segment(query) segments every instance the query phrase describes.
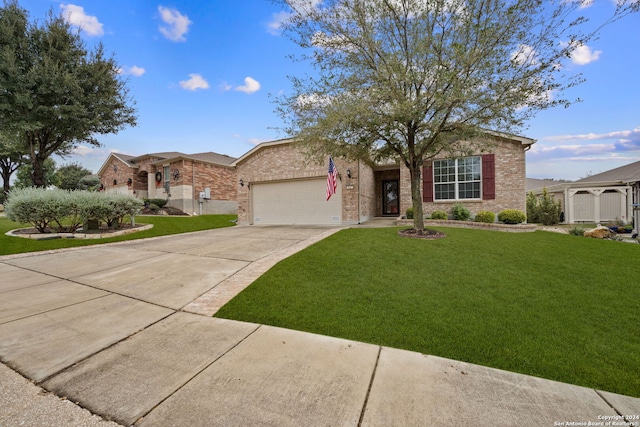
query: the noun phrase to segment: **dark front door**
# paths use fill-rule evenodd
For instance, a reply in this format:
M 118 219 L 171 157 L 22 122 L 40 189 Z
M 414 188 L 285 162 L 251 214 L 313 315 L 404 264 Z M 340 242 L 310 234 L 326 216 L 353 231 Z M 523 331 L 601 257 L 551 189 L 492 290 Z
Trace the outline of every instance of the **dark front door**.
M 399 180 L 386 180 L 382 182 L 382 203 L 383 215 L 398 215 L 399 211 L 399 193 L 398 189 L 399 185 Z

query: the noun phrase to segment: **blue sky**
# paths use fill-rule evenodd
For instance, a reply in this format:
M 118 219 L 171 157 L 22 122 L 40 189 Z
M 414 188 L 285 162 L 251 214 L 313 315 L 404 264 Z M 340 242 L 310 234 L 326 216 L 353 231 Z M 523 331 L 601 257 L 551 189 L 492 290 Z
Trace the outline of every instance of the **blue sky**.
M 101 41 L 108 52 L 113 52 L 121 66 L 138 109 L 138 126 L 113 135 L 98 136 L 103 147 L 80 146 L 73 156 L 56 160 L 58 165 L 77 162 L 96 172 L 112 151 L 135 155 L 165 151 L 192 153 L 211 151 L 238 157 L 258 143 L 285 137 L 275 129 L 282 124 L 274 111 L 273 97 L 291 88 L 287 75 L 298 75 L 305 72 L 305 65 L 293 62 L 286 56 L 299 51 L 297 46 L 279 34 L 276 26 L 284 11 L 269 0 L 185 0 L 172 2 L 144 0 L 21 0 L 20 4 L 29 11 L 32 19 L 43 20 L 49 9 L 68 17 L 71 23 L 82 27 L 82 37 L 89 47 Z M 593 41 L 565 66 L 584 75 L 587 81 L 568 93 L 584 101 L 567 109 L 561 107 L 540 113 L 522 134 L 538 141 L 527 154 L 527 176 L 537 178 L 576 179 L 640 160 L 640 14 L 635 14 L 604 28 L 598 40 Z M 611 0 L 595 0 L 582 11 L 595 20 L 600 20 L 613 9 Z

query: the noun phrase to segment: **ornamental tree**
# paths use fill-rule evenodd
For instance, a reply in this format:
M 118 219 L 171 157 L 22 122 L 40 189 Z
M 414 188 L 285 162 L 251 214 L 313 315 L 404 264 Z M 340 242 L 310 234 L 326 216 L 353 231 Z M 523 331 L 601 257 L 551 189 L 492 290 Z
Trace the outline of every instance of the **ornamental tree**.
M 99 43 L 93 50 L 88 50 L 77 32 L 73 31 L 65 19 L 50 12 L 46 20 L 41 24 L 37 22 L 30 23 L 27 11 L 21 8 L 15 0 L 5 0 L 4 7 L 0 8 L 0 129 L 19 135 L 20 141 L 32 167 L 32 181 L 37 186 L 44 186 L 43 164 L 52 154 L 67 155 L 80 143 L 99 146 L 96 134 L 116 133 L 127 126 L 134 126 L 136 122 L 135 110 L 124 80 L 118 74 L 119 67 L 114 58 L 105 54 L 103 46 Z
M 599 28 L 588 30 L 586 19 L 577 15 L 582 3 L 570 0 L 323 0 L 275 0 L 290 11 L 289 19 L 283 24 L 283 33 L 306 51 L 301 58 L 310 62 L 316 74 L 306 77 L 292 77 L 293 92 L 277 99 L 277 109 L 285 123 L 285 131 L 298 139 L 309 155 L 319 157 L 328 154 L 366 160 L 397 159 L 409 169 L 415 226 L 419 233 L 424 228 L 421 192 L 421 169 L 425 161 L 441 154 L 458 157 L 483 146 L 471 147 L 471 142 L 481 146 L 488 129 L 502 133 L 517 133 L 535 113 L 558 105 L 567 106 L 576 101 L 564 96 L 565 90 L 581 82 L 580 75 L 570 75 L 563 63 L 576 50 L 593 38 L 601 27 L 637 10 L 640 3 L 619 3 Z

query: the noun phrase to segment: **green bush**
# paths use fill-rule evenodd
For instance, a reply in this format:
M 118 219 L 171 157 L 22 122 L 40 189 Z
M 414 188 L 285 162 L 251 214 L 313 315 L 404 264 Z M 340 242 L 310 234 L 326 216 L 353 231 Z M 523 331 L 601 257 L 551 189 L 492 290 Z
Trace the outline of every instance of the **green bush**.
M 560 222 L 562 211 L 561 201 L 556 199 L 551 195 L 550 195 L 545 186 L 541 195 L 537 196 L 531 192 L 527 194 L 527 217 L 531 223 L 541 223 L 544 225 L 554 225 Z
M 526 214 L 521 211 L 513 209 L 508 209 L 501 211 L 498 215 L 498 220 L 506 224 L 518 224 L 522 223 L 526 221 Z
M 153 198 L 147 198 L 143 199 L 145 207 L 146 206 L 156 205 L 158 207 L 156 208 L 161 208 L 165 206 L 168 202 L 168 200 L 167 199 Z
M 570 229 L 569 232 L 570 235 L 579 236 L 584 236 L 584 231 L 586 231 L 582 228 L 577 226 Z
M 161 208 L 157 205 L 153 203 L 149 203 L 147 207 L 149 207 L 147 208 L 153 211 L 156 211 L 160 209 Z
M 470 220 L 471 214 L 468 208 L 461 204 L 456 204 L 451 208 L 451 212 L 454 220 L 462 221 L 466 221 Z
M 10 220 L 18 222 L 29 223 L 40 232 L 44 234 L 50 226 L 60 228 L 62 219 L 71 214 L 71 204 L 69 200 L 69 194 L 67 191 L 58 189 L 48 190 L 40 188 L 30 187 L 23 188 L 14 188 L 9 194 L 5 207 L 6 215 Z
M 439 210 L 435 210 L 431 215 L 431 219 L 438 220 L 447 220 L 448 218 L 447 214 L 445 211 Z
M 489 211 L 480 211 L 476 214 L 475 219 L 476 222 L 489 223 L 494 223 L 495 221 L 495 215 L 493 212 Z
M 406 211 L 406 218 L 409 219 L 413 219 L 414 217 L 414 212 L 413 207 L 408 207 Z
M 6 206 L 6 216 L 12 221 L 28 223 L 42 233 L 46 232 L 48 227 L 58 231 L 75 232 L 82 223 L 92 219 L 104 222 L 109 226 L 119 228 L 127 215 L 134 215 L 139 212 L 143 202 L 129 195 L 117 194 L 110 194 L 82 191 L 50 190 L 39 188 L 28 187 L 10 191 Z

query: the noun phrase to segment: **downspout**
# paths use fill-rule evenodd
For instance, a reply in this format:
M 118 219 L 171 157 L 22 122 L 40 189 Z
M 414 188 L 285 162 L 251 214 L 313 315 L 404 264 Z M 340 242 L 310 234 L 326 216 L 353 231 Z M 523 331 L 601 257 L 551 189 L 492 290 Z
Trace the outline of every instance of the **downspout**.
M 196 212 L 195 207 L 196 192 L 195 185 L 195 160 L 192 159 L 192 212 L 194 213 Z

